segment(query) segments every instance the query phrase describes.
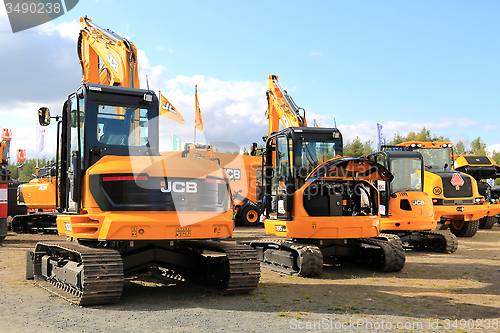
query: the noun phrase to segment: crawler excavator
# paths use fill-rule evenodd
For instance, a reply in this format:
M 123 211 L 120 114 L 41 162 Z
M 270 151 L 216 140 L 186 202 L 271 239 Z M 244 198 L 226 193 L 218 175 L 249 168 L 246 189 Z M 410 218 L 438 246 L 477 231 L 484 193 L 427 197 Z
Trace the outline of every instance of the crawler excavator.
M 44 288 L 78 305 L 114 303 L 120 299 L 125 275 L 151 268 L 169 279 L 199 283 L 226 294 L 245 293 L 255 289 L 260 277 L 260 269 L 255 250 L 248 246 L 219 241 L 232 236 L 233 226 L 229 180 L 225 173 L 212 161 L 160 156 L 159 152 L 158 99 L 154 92 L 140 89 L 136 80 L 113 80 L 111 86 L 85 82 L 64 102 L 61 119 L 58 123 L 58 152 L 56 156 L 55 189 L 53 200 L 57 208 L 56 219 L 59 234 L 68 236 L 69 242 L 39 242 L 33 251 L 28 251 L 26 261 L 26 278 L 33 278 Z M 94 49 L 110 71 L 120 67 L 109 60 L 113 53 L 110 49 L 121 48 L 131 63 L 133 77 L 138 78 L 135 63 L 135 47 L 114 33 L 99 28 L 87 18 L 82 18 L 82 31 L 78 47 Z M 39 108 L 39 121 L 42 126 L 49 125 L 51 117 L 48 108 Z M 85 52 L 81 52 L 83 66 L 94 64 L 97 59 L 87 62 Z M 136 82 L 134 88 L 124 87 L 129 82 Z M 90 81 L 100 78 L 90 76 Z
M 393 151 L 387 150 L 369 154 L 367 158 L 384 166 L 393 174 L 394 178 L 391 182 L 378 181 L 377 185 L 380 193 L 381 213 L 381 230 L 385 233 L 396 234 L 407 248 L 428 250 L 445 253 L 454 253 L 458 247 L 457 237 L 448 230 L 436 230 L 437 220 L 434 215 L 434 210 L 432 200 L 429 194 L 423 191 L 424 179 L 424 167 L 422 155 L 418 152 L 410 151 Z
M 364 158 L 342 158 L 343 150 L 342 136 L 338 128 L 327 128 L 307 127 L 304 109 L 298 108 L 289 95 L 279 85 L 277 76 L 269 75 L 268 106 L 269 132 L 266 140 L 264 174 L 265 229 L 267 234 L 281 236 L 285 238 L 256 240 L 249 243 L 257 250 L 262 266 L 284 273 L 302 276 L 313 276 L 321 274 L 324 263 L 343 259 L 358 262 L 380 271 L 399 271 L 404 267 L 405 254 L 398 236 L 380 234 L 379 193 L 370 181 L 391 181 L 393 176 L 384 166 Z M 280 119 L 285 129 L 279 131 Z
M 471 237 L 476 234 L 479 224 L 479 220 L 485 216 L 489 208 L 485 205 L 484 197 L 479 193 L 477 183 L 475 179 L 469 175 L 456 171 L 452 170 L 452 159 L 453 155 L 451 142 L 429 142 L 411 141 L 396 145 L 397 149 L 420 152 L 424 160 L 424 191 L 431 196 L 434 207 L 435 217 L 440 220 L 439 228 L 444 229 L 448 226 L 452 233 L 459 237 Z
M 488 156 L 481 156 L 460 154 L 454 156 L 454 170 L 465 173 L 473 177 L 477 181 L 479 193 L 485 197 L 485 205 L 489 208 L 486 215 L 480 219 L 479 229 L 491 229 L 497 220 L 496 215 L 500 213 L 500 203 L 498 199 L 492 198 L 491 187 L 485 180 L 488 179 L 495 179 L 500 177 L 500 167 Z

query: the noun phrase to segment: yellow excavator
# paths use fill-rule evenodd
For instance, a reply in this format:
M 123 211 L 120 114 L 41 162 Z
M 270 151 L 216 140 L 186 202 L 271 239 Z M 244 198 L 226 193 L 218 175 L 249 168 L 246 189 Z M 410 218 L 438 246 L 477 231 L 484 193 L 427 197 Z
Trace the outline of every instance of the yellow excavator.
M 445 253 L 454 253 L 458 248 L 458 241 L 456 236 L 447 230 L 434 230 L 437 226 L 437 219 L 434 214 L 434 209 L 431 196 L 422 190 L 425 182 L 423 157 L 419 152 L 409 151 L 392 150 L 390 146 L 383 146 L 383 151 L 370 154 L 367 158 L 383 165 L 393 174 L 394 178 L 392 182 L 376 182 L 380 193 L 381 211 L 381 230 L 385 233 L 397 234 L 405 246 L 410 249 L 423 249 Z
M 485 203 L 484 197 L 479 192 L 476 180 L 472 177 L 464 173 L 453 170 L 453 158 L 452 143 L 435 141 L 431 142 L 411 141 L 402 143 L 397 145 L 401 150 L 410 151 L 416 151 L 422 154 L 424 161 L 424 191 L 431 196 L 434 207 L 435 216 L 440 222 L 439 228 L 449 228 L 452 233 L 459 237 L 471 237 L 475 235 L 479 226 L 479 220 L 485 216 L 489 208 Z
M 219 241 L 232 236 L 233 228 L 231 201 L 228 175 L 212 161 L 160 156 L 159 150 L 159 103 L 154 91 L 139 89 L 136 71 L 136 54 L 134 45 L 110 31 L 101 29 L 87 18 L 82 18 L 82 30 L 79 41 L 79 52 L 84 73 L 99 60 L 106 68 L 100 67 L 100 76 L 84 75 L 84 83 L 64 101 L 61 118 L 56 117 L 58 129 L 56 162 L 54 176 L 55 191 L 51 199 L 57 210 L 55 214 L 58 233 L 67 236 L 71 241 L 61 242 L 43 241 L 27 253 L 26 278 L 33 278 L 44 288 L 78 305 L 91 305 L 117 302 L 121 296 L 125 275 L 150 268 L 168 279 L 198 283 L 219 290 L 224 294 L 246 293 L 256 288 L 260 277 L 260 269 L 255 250 L 249 246 Z M 134 74 L 135 79 L 114 80 L 114 71 L 121 69 L 109 57 L 120 52 L 121 56 L 130 62 L 120 70 Z M 35 191 L 44 191 L 43 186 L 26 188 L 21 185 L 20 191 L 27 206 L 37 206 Z M 52 118 L 47 108 L 39 108 L 39 121 L 41 126 L 47 126 Z M 107 79 L 109 74 L 111 86 L 88 81 Z M 93 51 L 99 55 L 98 59 L 86 59 Z M 123 86 L 134 83 L 133 88 Z
M 265 157 L 263 169 L 265 213 L 265 229 L 267 234 L 279 236 L 284 238 L 256 240 L 249 243 L 257 250 L 262 266 L 284 273 L 302 276 L 313 276 L 321 274 L 324 263 L 344 260 L 361 263 L 379 271 L 399 271 L 404 267 L 405 255 L 401 242 L 397 236 L 380 234 L 379 194 L 372 181 L 391 181 L 393 176 L 384 166 L 364 158 L 341 158 L 343 151 L 342 135 L 337 128 L 307 127 L 304 109 L 297 107 L 287 92 L 280 87 L 277 75 L 269 75 L 269 82 L 267 115 L 269 120 L 269 130 L 265 148 Z M 284 128 L 279 130 L 280 119 Z
M 478 185 L 478 192 L 485 197 L 485 201 L 484 205 L 488 207 L 488 210 L 485 216 L 480 219 L 479 229 L 491 229 L 497 220 L 496 215 L 500 213 L 500 203 L 498 199 L 492 197 L 492 186 L 483 180 L 500 178 L 500 167 L 488 156 L 479 156 L 468 154 L 461 154 L 459 155 L 454 155 L 454 170 L 468 174 L 474 178 Z

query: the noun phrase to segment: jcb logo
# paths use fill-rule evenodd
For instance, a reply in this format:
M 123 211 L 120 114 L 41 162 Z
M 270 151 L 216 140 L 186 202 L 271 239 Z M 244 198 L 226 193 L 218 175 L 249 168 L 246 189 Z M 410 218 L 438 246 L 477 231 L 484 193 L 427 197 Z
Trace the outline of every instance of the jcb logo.
M 425 205 L 425 201 L 423 200 L 414 200 L 413 202 L 412 200 L 412 205 L 416 206 L 419 205 Z
M 231 180 L 240 180 L 241 178 L 241 170 L 239 169 L 224 168 L 224 169 L 229 175 Z
M 197 193 L 197 183 L 193 182 L 185 182 L 176 181 L 172 182 L 161 182 L 161 192 L 166 193 L 176 192 L 177 193 Z

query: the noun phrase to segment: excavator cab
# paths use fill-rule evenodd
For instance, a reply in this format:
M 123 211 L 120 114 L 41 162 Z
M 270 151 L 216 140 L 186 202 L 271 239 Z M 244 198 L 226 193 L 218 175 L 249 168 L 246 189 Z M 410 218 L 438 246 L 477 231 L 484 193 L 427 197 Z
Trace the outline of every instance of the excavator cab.
M 62 113 L 61 132 L 61 158 L 60 169 L 61 198 L 59 209 L 61 213 L 69 212 L 78 213 L 81 208 L 82 182 L 84 173 L 105 156 L 158 156 L 158 124 L 157 119 L 158 101 L 154 93 L 144 90 L 137 90 L 90 84 L 84 84 L 74 93 L 70 94 L 63 107 Z M 50 119 L 49 109 L 42 110 L 38 111 L 41 124 L 48 124 Z M 99 191 L 90 184 L 90 191 Z
M 342 154 L 342 139 L 339 130 L 312 128 L 288 128 L 268 138 L 266 145 L 266 169 L 265 185 L 267 218 L 288 219 L 292 218 L 293 202 L 293 193 L 305 184 L 306 177 L 322 162 Z

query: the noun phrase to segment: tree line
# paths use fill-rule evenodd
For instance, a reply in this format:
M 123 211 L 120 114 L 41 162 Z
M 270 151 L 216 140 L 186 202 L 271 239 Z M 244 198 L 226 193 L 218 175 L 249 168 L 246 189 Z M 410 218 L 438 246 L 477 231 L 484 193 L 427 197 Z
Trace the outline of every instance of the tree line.
M 406 136 L 396 133 L 393 139 L 386 142 L 386 145 L 395 145 L 409 141 L 420 141 L 427 142 L 431 141 L 452 142 L 448 137 L 432 135 L 425 127 L 419 133 L 411 132 Z M 462 154 L 469 154 L 481 156 L 488 155 L 486 149 L 486 145 L 479 136 L 476 139 L 470 142 L 466 139 L 465 139 L 453 144 L 453 152 L 455 155 Z M 355 157 L 365 156 L 376 151 L 374 147 L 378 150 L 378 146 L 376 145 L 370 140 L 362 142 L 358 136 L 352 142 L 348 141 L 344 144 L 344 155 Z M 500 152 L 495 151 L 490 156 L 496 163 L 500 165 Z

